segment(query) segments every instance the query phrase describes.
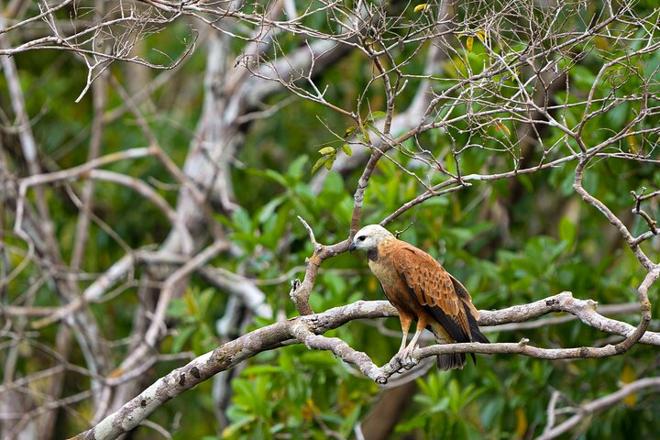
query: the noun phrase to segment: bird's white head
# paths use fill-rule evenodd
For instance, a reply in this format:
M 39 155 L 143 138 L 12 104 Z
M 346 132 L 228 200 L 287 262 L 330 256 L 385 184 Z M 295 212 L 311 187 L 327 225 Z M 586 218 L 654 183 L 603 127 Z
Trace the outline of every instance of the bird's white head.
M 364 227 L 358 231 L 350 245 L 349 250 L 361 250 L 368 251 L 377 247 L 382 241 L 395 238 L 393 234 L 383 227 L 377 224 L 372 224 Z

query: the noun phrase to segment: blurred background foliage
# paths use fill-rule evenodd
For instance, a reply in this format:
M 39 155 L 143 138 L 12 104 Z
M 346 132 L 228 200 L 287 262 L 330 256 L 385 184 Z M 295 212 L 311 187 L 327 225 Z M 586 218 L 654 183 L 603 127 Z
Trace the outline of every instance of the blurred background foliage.
M 574 163 L 502 181 L 479 183 L 411 209 L 387 227 L 404 231 L 401 238 L 428 251 L 469 288 L 478 309 L 495 309 L 536 300 L 566 290 L 604 304 L 635 301 L 635 290 L 643 276 L 642 268 L 604 217 L 573 194 Z M 288 295 L 290 279 L 301 276 L 312 247 L 296 216 L 306 218 L 322 243 L 333 243 L 346 237 L 359 170 L 342 175 L 331 170 L 318 196 L 311 191 L 312 167 L 324 146 L 341 147 L 324 125 L 339 133 L 351 128 L 350 121 L 317 104 L 297 98 L 272 115 L 245 126 L 245 142 L 235 160 L 232 177 L 239 209 L 231 215 L 216 215 L 243 256 L 219 256 L 212 263 L 258 280 L 272 308 L 289 317 L 296 314 Z M 481 356 L 462 371 L 440 372 L 433 369 L 420 379 L 395 428 L 393 438 L 520 439 L 538 435 L 545 424 L 547 402 L 554 389 L 576 404 L 604 395 L 637 378 L 657 374 L 660 361 L 656 347 L 637 345 L 626 355 L 601 360 L 547 361 L 512 355 Z M 175 399 L 156 412 L 153 420 L 173 430 L 175 438 L 239 439 L 352 437 L 354 425 L 366 416 L 380 393 L 378 387 L 326 352 L 311 352 L 302 346 L 289 346 L 255 356 L 232 382 L 233 396 L 227 415 L 229 424 L 222 427 L 215 417 L 210 381 Z M 42 163 L 51 171 L 85 162 L 93 112 L 89 93 L 79 104 L 73 103 L 85 81 L 86 69 L 76 58 L 65 52 L 39 51 L 15 56 Z M 144 106 L 146 117 L 161 145 L 177 164 L 183 164 L 202 107 L 205 48 L 202 44 Z M 192 351 L 199 355 L 218 345 L 215 327 L 226 306 L 226 295 L 195 278 L 185 296 L 174 301 L 168 312 L 177 330 L 162 343 L 164 352 Z M 98 182 L 95 212 L 132 248 L 160 243 L 171 226 L 158 210 L 124 187 Z M 596 161 L 587 171 L 585 186 L 624 219 L 634 233 L 645 231 L 645 223 L 631 213 L 631 191 L 660 187 L 660 173 L 655 165 L 621 160 Z M 381 290 L 361 255 L 342 255 L 323 264 L 310 304 L 317 311 L 363 299 L 383 299 Z M 613 438 L 655 438 L 660 430 L 658 396 L 633 395 L 573 436 L 590 439 Z M 392 162 L 382 159 L 366 193 L 364 224 L 377 222 L 421 191 L 417 181 Z M 516 342 L 525 337 L 538 346 L 557 347 L 605 344 L 609 336 L 574 321 L 535 329 L 487 335 L 494 341 Z M 322 73 L 317 83 L 331 85 L 329 99 L 351 108 L 373 73 L 363 57 L 355 52 Z M 602 44 L 592 39 L 582 60 L 569 67 L 570 87 L 554 93 L 556 103 L 585 98 L 603 61 L 626 51 L 625 43 Z M 374 323 L 353 322 L 329 333 L 368 353 L 377 363 L 385 363 L 397 351 L 398 336 L 383 333 Z M 135 286 L 108 302 L 91 306 L 109 341 L 129 335 L 136 300 Z M 490 127 L 490 136 L 478 137 L 483 148 L 469 148 L 458 157 L 463 175 L 510 164 L 494 139 L 515 136 L 513 126 L 504 130 Z M 78 211 L 58 184 L 46 190 L 65 259 L 69 260 Z M 147 144 L 132 114 L 125 113 L 105 127 L 102 145 L 104 154 Z M 84 270 L 90 273 L 102 272 L 125 252 L 107 232 L 93 224 Z M 156 160 L 142 159 L 113 164 L 107 168 L 157 183 L 158 192 L 174 206 L 177 192 L 166 184 L 172 180 Z M 593 119 L 585 129 L 590 146 L 608 138 L 608 130 L 621 128 L 636 110 L 633 104 L 624 103 Z M 153 34 L 142 44 L 144 53 L 180 54 L 183 38 L 190 38 L 190 24 L 181 22 Z M 439 155 L 447 145 L 461 145 L 480 134 L 461 124 L 446 131 L 431 130 L 420 137 L 424 147 Z M 476 39 L 461 59 L 447 60 L 444 75 L 460 77 L 464 62 L 478 72 L 487 56 Z M 109 70 L 119 83 L 129 84 L 137 68 L 148 83 L 159 73 L 118 63 Z M 659 52 L 638 58 L 639 75 L 658 75 Z M 636 77 L 618 72 L 617 94 L 639 87 Z M 87 421 L 71 418 L 57 430 L 64 436 L 85 428 Z M 57 305 L 50 286 L 44 284 L 34 305 Z M 382 92 L 373 87 L 368 96 L 370 109 L 384 109 Z M 43 360 L 36 354 L 19 367 L 25 372 L 41 369 Z M 11 289 L 17 293 L 31 284 L 29 272 L 15 280 Z M 406 155 L 397 152 L 394 157 L 413 172 L 424 175 Z M 576 105 L 560 116 L 569 121 L 579 118 L 584 108 Z M 645 142 L 631 137 L 618 147 L 632 152 Z M 0 76 L 0 106 L 9 107 L 5 78 Z M 110 110 L 124 102 L 115 90 L 108 91 Z M 562 134 L 551 126 L 543 135 L 549 145 Z M 164 363 L 150 371 L 153 376 L 163 375 L 175 365 Z M 422 69 L 425 49 L 410 64 L 411 72 Z M 644 245 L 652 260 L 658 257 L 658 241 Z M 660 315 L 656 287 L 651 293 L 654 317 Z M 5 133 L 7 152 L 19 148 L 15 139 Z M 66 389 L 83 390 L 90 384 L 71 380 Z M 410 102 L 416 87 L 409 87 L 397 101 Z M 153 438 L 155 433 L 141 428 L 132 438 Z M 528 163 L 537 163 L 545 151 L 533 149 Z M 268 99 L 274 104 L 289 98 L 283 91 Z M 613 87 L 605 80 L 597 93 L 609 94 Z M 398 332 L 397 319 L 387 319 L 385 327 Z M 451 155 L 446 155 L 445 166 L 456 169 Z M 641 2 L 635 7 L 651 9 L 654 2 Z M 43 338 L 54 338 L 53 328 L 44 330 Z M 260 318 L 247 331 L 268 323 Z M 72 362 L 82 362 L 80 353 L 73 354 Z M 622 318 L 635 325 L 635 314 Z M 283 246 L 281 239 L 285 234 L 292 238 Z

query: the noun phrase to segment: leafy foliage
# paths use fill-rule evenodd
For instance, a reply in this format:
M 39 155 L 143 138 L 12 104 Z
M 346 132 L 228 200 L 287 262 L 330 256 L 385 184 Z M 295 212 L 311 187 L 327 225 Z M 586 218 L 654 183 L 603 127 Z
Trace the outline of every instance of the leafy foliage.
M 496 182 L 477 182 L 461 191 L 431 199 L 410 210 L 387 227 L 404 231 L 400 237 L 428 251 L 468 287 L 478 308 L 493 309 L 536 300 L 564 290 L 605 304 L 632 301 L 642 275 L 639 264 L 598 211 L 581 203 L 571 189 L 575 170 L 572 164 Z M 354 154 L 349 138 L 369 143 L 369 132 L 385 107 L 378 86 L 367 86 L 371 73 L 359 56 L 349 55 L 323 73 L 320 82 L 335 84 L 327 96 L 344 104 L 367 100 L 370 114 L 361 127 L 316 102 L 298 99 L 267 118 L 250 123 L 231 175 L 239 209 L 215 215 L 226 228 L 235 250 L 215 258 L 212 263 L 260 281 L 271 308 L 289 317 L 296 313 L 288 295 L 290 278 L 300 277 L 312 249 L 304 228 L 294 219 L 299 215 L 312 225 L 319 242 L 334 243 L 347 237 L 359 170 L 341 174 L 330 170 L 317 194 L 311 189 L 315 174 L 331 168 L 339 156 Z M 478 356 L 478 365 L 467 365 L 464 371 L 432 372 L 417 381 L 417 391 L 397 425 L 392 438 L 520 439 L 538 435 L 545 425 L 546 405 L 552 389 L 559 389 L 575 404 L 615 390 L 619 383 L 658 372 L 657 348 L 636 346 L 629 355 L 604 360 L 546 361 L 516 356 Z M 258 355 L 232 382 L 233 396 L 224 428 L 215 423 L 210 383 L 179 397 L 155 414 L 154 420 L 169 427 L 176 414 L 190 419 L 175 431 L 177 438 L 261 439 L 351 437 L 356 423 L 368 413 L 379 392 L 376 385 L 358 375 L 330 354 L 294 345 Z M 517 137 L 515 121 L 503 118 L 487 122 L 467 118 L 445 129 L 432 129 L 411 140 L 379 164 L 366 193 L 363 224 L 378 222 L 424 189 L 420 183 L 438 183 L 406 153 L 422 146 L 451 173 L 475 174 L 486 168 L 505 168 L 517 159 L 510 151 Z M 40 159 L 50 171 L 85 163 L 88 152 L 79 146 L 89 143 L 92 101 L 87 95 L 79 105 L 72 102 L 84 81 L 83 71 L 65 53 L 20 54 L 15 57 L 26 99 L 40 147 Z M 596 99 L 629 95 L 659 71 L 660 51 L 638 56 L 625 68 L 616 65 L 597 76 L 602 64 L 627 52 L 626 42 L 596 37 L 579 48 L 585 55 L 578 60 L 563 54 L 558 66 L 568 72 L 568 89 L 554 90 L 551 101 L 576 105 L 563 108 L 554 116 L 574 129 L 588 109 L 581 98 L 593 90 Z M 178 165 L 185 160 L 184 146 L 193 138 L 202 100 L 204 52 L 195 52 L 168 85 L 151 96 L 149 124 L 162 146 Z M 161 347 L 166 353 L 203 353 L 217 347 L 216 321 L 227 308 L 226 295 L 194 276 L 184 296 L 171 302 L 167 316 L 176 326 Z M 100 182 L 95 212 L 130 248 L 162 243 L 171 225 L 158 210 L 124 187 Z M 310 303 L 316 311 L 363 299 L 381 299 L 380 288 L 359 255 L 342 255 L 324 263 Z M 618 214 L 630 211 L 630 191 L 660 187 L 657 166 L 622 160 L 596 162 L 586 171 L 585 186 Z M 516 57 L 524 48 L 511 31 L 498 41 L 477 27 L 459 38 L 466 49 L 446 60 L 435 92 L 446 90 L 470 74 L 478 74 L 497 57 Z M 581 434 L 582 438 L 652 438 L 660 429 L 657 399 L 640 395 L 611 410 Z M 560 325 L 489 335 L 493 340 L 516 342 L 524 337 L 541 346 L 577 346 L 605 340 L 603 334 L 570 321 Z M 64 195 L 69 185 L 79 191 L 83 182 L 65 182 L 44 189 L 66 261 L 71 258 L 78 208 Z M 113 301 L 94 305 L 92 310 L 110 339 L 120 340 L 130 332 L 138 287 L 133 281 Z M 399 341 L 367 323 L 355 322 L 331 332 L 383 364 L 396 352 Z M 604 108 L 584 125 L 585 141 L 592 146 L 604 141 L 642 111 L 639 102 L 622 101 Z M 124 254 L 124 245 L 98 223 L 92 226 L 84 272 L 101 272 Z M 107 125 L 102 142 L 104 154 L 149 144 L 129 111 Z M 167 171 L 156 161 L 142 160 L 112 164 L 106 168 L 156 182 L 157 192 L 174 206 L 177 198 Z M 565 133 L 550 124 L 543 135 L 543 145 L 528 152 L 530 165 L 553 153 Z M 174 33 L 154 33 L 145 44 L 166 54 L 179 52 L 184 25 Z M 611 149 L 633 153 L 657 149 L 657 141 L 646 134 L 630 134 Z M 484 103 L 497 94 L 514 94 L 517 72 L 499 74 L 500 91 L 484 90 Z M 10 299 L 31 287 L 36 272 L 24 271 L 11 283 Z M 48 307 L 60 304 L 49 285 L 35 290 L 34 306 Z M 10 253 L 10 266 L 20 265 L 24 244 L 7 236 L 6 246 L 20 251 Z M 441 107 L 437 114 L 461 117 L 475 110 L 466 105 Z M 125 64 L 114 64 L 109 71 L 120 83 L 129 82 L 131 72 Z M 35 355 L 18 367 L 23 373 L 37 370 L 44 361 Z M 412 8 L 416 20 L 430 16 L 430 4 L 421 3 Z M 623 216 L 636 234 L 647 229 L 643 219 Z M 124 104 L 118 92 L 110 89 L 107 96 L 113 110 Z M 415 99 L 412 85 L 398 95 L 397 103 Z M 74 419 L 60 431 L 69 433 L 86 427 Z M 421 66 L 426 46 L 408 67 L 413 71 Z M 10 136 L 4 146 L 10 153 L 19 149 L 16 139 Z M 53 343 L 56 332 L 47 330 L 40 336 Z M 657 243 L 648 245 L 648 252 L 658 258 Z M 389 330 L 398 328 L 394 319 L 382 324 Z M 0 106 L 8 108 L 7 96 L 1 94 Z M 82 354 L 75 352 L 72 361 L 83 363 Z M 468 1 L 458 17 L 471 12 Z M 258 318 L 251 329 L 269 323 Z M 458 154 L 448 147 L 467 146 Z M 6 80 L 0 77 L 0 89 L 7 90 Z M 655 293 L 654 317 L 660 313 Z M 283 92 L 269 99 L 282 102 Z M 134 437 L 149 438 L 142 429 Z M 167 371 L 168 364 L 151 372 Z M 495 53 L 485 50 L 487 40 Z M 653 6 L 639 1 L 641 9 Z M 406 47 L 399 56 L 410 56 Z

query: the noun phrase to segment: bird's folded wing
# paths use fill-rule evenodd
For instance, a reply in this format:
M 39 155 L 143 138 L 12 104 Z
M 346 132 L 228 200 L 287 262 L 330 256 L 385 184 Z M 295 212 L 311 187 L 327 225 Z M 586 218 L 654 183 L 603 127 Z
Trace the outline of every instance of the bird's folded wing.
M 472 302 L 471 296 L 463 284 L 452 275 L 447 272 L 453 284 L 454 289 L 457 294 L 468 309 L 472 316 L 477 320 L 479 319 L 479 313 L 478 311 Z
M 413 300 L 426 307 L 431 315 L 443 326 L 449 335 L 457 341 L 463 342 L 471 340 L 469 325 L 464 303 L 458 295 L 451 277 L 434 258 L 419 249 L 407 244 L 402 244 L 390 254 L 392 265 L 408 287 Z M 466 295 L 466 289 L 459 283 Z

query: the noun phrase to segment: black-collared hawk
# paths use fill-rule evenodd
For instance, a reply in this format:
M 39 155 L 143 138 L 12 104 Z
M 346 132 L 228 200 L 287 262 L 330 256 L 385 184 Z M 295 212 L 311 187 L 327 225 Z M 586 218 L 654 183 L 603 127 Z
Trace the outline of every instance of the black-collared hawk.
M 418 339 L 423 330 L 428 328 L 432 332 L 439 343 L 468 342 L 476 342 L 489 343 L 488 339 L 480 332 L 477 322 L 479 315 L 471 300 L 471 296 L 463 285 L 451 275 L 431 256 L 413 245 L 398 239 L 382 226 L 373 224 L 364 227 L 355 235 L 349 250 L 362 250 L 367 252 L 369 268 L 379 280 L 386 296 L 399 313 L 403 336 L 400 349 L 397 356 L 403 364 L 413 361 L 412 354 L 417 346 Z M 438 356 L 438 367 L 445 370 L 464 367 L 466 359 L 464 352 Z M 413 320 L 417 321 L 416 331 L 411 341 L 407 344 L 408 331 Z

